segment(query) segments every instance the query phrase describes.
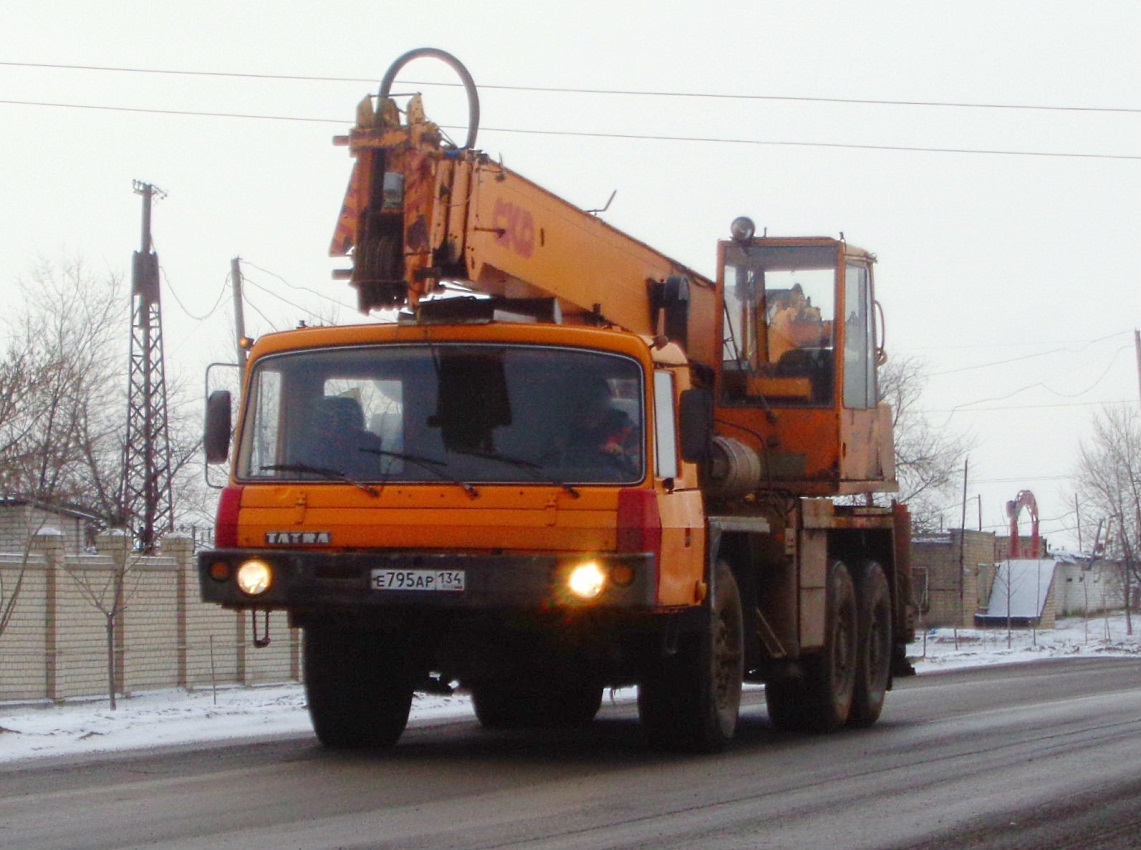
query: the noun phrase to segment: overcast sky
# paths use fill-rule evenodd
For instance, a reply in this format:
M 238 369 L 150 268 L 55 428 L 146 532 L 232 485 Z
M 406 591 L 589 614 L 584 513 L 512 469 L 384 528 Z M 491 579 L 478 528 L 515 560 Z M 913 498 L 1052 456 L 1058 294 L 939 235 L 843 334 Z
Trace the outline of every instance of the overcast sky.
M 348 285 L 331 280 L 327 251 L 352 160 L 332 143 L 395 57 L 416 46 L 443 47 L 464 62 L 481 88 L 482 124 L 476 146 L 583 208 L 600 207 L 617 190 L 606 220 L 710 276 L 716 243 L 736 215 L 748 214 L 772 235 L 839 235 L 878 254 L 877 288 L 886 313 L 888 355 L 923 358 L 931 374 L 923 402 L 937 423 L 971 435 L 968 527 L 1004 528 L 1003 503 L 1025 487 L 1035 492 L 1051 544 L 1077 543 L 1071 474 L 1088 419 L 1102 406 L 1139 404 L 1133 330 L 1141 324 L 1141 50 L 1141 3 L 1123 0 L 962 0 L 958 2 L 679 2 L 364 2 L 336 0 L 154 2 L 41 0 L 0 10 L 4 49 L 0 56 L 0 305 L 16 298 L 14 283 L 42 258 L 81 258 L 98 273 L 127 274 L 140 241 L 141 201 L 131 181 L 151 182 L 167 193 L 154 207 L 153 233 L 164 274 L 163 302 L 168 370 L 197 385 L 203 362 L 231 355 L 232 320 L 226 282 L 232 256 L 246 260 L 248 330 L 255 335 L 307 321 L 356 319 Z M 422 60 L 406 67 L 395 90 L 423 90 L 428 114 L 463 141 L 466 119 L 464 101 L 446 67 Z M 960 523 L 956 496 L 948 503 L 947 525 Z

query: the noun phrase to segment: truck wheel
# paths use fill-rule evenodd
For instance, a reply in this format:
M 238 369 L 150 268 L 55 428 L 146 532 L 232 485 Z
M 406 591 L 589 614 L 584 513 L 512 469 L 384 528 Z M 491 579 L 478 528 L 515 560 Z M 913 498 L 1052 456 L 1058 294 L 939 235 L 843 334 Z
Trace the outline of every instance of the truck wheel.
M 639 683 L 638 703 L 641 722 L 652 745 L 658 748 L 700 752 L 718 752 L 734 735 L 738 719 L 743 677 L 743 619 L 739 592 L 733 573 L 725 562 L 717 562 L 714 576 L 709 629 L 699 634 L 682 636 L 676 654 L 659 660 Z
M 856 577 L 856 592 L 858 611 L 858 639 L 856 673 L 852 703 L 847 722 L 849 726 L 862 727 L 872 726 L 880 716 L 889 682 L 892 659 L 892 611 L 889 587 L 882 568 L 878 563 L 869 561 L 862 564 Z
M 477 719 L 484 728 L 494 729 L 546 728 L 584 725 L 592 721 L 601 706 L 603 688 L 597 684 L 581 682 L 558 683 L 534 681 L 524 684 L 500 681 L 484 681 L 471 684 L 472 699 Z
M 780 729 L 820 732 L 835 730 L 847 721 L 852 703 L 856 677 L 858 616 L 855 590 L 849 570 L 843 562 L 835 561 L 830 569 L 826 591 L 826 605 L 825 644 L 823 653 L 804 659 L 802 678 L 766 681 L 766 700 L 771 722 Z
M 311 626 L 305 629 L 303 654 L 304 674 L 309 713 L 318 738 L 325 747 L 342 749 L 385 748 L 395 744 L 406 726 L 414 690 L 414 675 L 404 648 L 397 642 L 389 643 L 384 635 L 325 626 Z

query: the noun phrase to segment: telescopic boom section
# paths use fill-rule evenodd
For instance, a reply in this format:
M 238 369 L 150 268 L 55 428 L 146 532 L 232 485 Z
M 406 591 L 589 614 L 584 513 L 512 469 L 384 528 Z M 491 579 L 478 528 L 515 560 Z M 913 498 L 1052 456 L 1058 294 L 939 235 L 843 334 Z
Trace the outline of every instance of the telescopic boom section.
M 447 146 L 438 127 L 425 119 L 418 95 L 409 104 L 404 122 L 392 100 L 382 99 L 374 111 L 370 97 L 359 106 L 356 127 L 334 142 L 348 146 L 356 159 L 331 248 L 332 256 L 351 256 L 353 269 L 334 273 L 349 280 L 357 290 L 360 311 L 404 307 L 416 308 L 445 281 L 461 282 L 479 293 L 513 301 L 503 309 L 515 312 L 546 303 L 541 312 L 569 324 L 614 325 L 633 332 L 682 342 L 693 360 L 711 365 L 715 356 L 717 309 L 713 282 L 495 162 L 476 149 Z

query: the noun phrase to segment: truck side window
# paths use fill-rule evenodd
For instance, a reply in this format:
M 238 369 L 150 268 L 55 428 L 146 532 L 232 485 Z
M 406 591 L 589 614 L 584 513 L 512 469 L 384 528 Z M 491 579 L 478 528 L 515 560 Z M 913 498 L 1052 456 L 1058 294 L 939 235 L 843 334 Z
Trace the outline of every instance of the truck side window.
M 876 391 L 874 323 L 872 297 L 868 269 L 863 266 L 850 264 L 845 269 L 845 308 L 847 315 L 845 319 L 844 368 L 844 406 L 853 409 L 867 409 L 877 405 Z
M 674 379 L 671 373 L 663 371 L 654 372 L 655 457 L 656 475 L 662 478 L 676 478 L 678 474 L 677 443 L 674 415 Z

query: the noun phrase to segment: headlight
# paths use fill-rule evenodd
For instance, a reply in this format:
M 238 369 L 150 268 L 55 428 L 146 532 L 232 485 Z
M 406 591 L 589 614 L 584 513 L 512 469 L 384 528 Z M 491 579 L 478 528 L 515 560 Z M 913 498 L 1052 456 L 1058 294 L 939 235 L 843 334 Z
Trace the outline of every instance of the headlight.
M 235 579 L 240 590 L 247 595 L 254 596 L 260 595 L 266 592 L 273 582 L 273 573 L 271 567 L 264 561 L 254 559 L 243 562 L 238 568 Z
M 591 600 L 597 598 L 604 590 L 607 580 L 606 572 L 595 561 L 590 561 L 578 565 L 571 570 L 567 580 L 568 587 L 572 594 L 583 600 Z

